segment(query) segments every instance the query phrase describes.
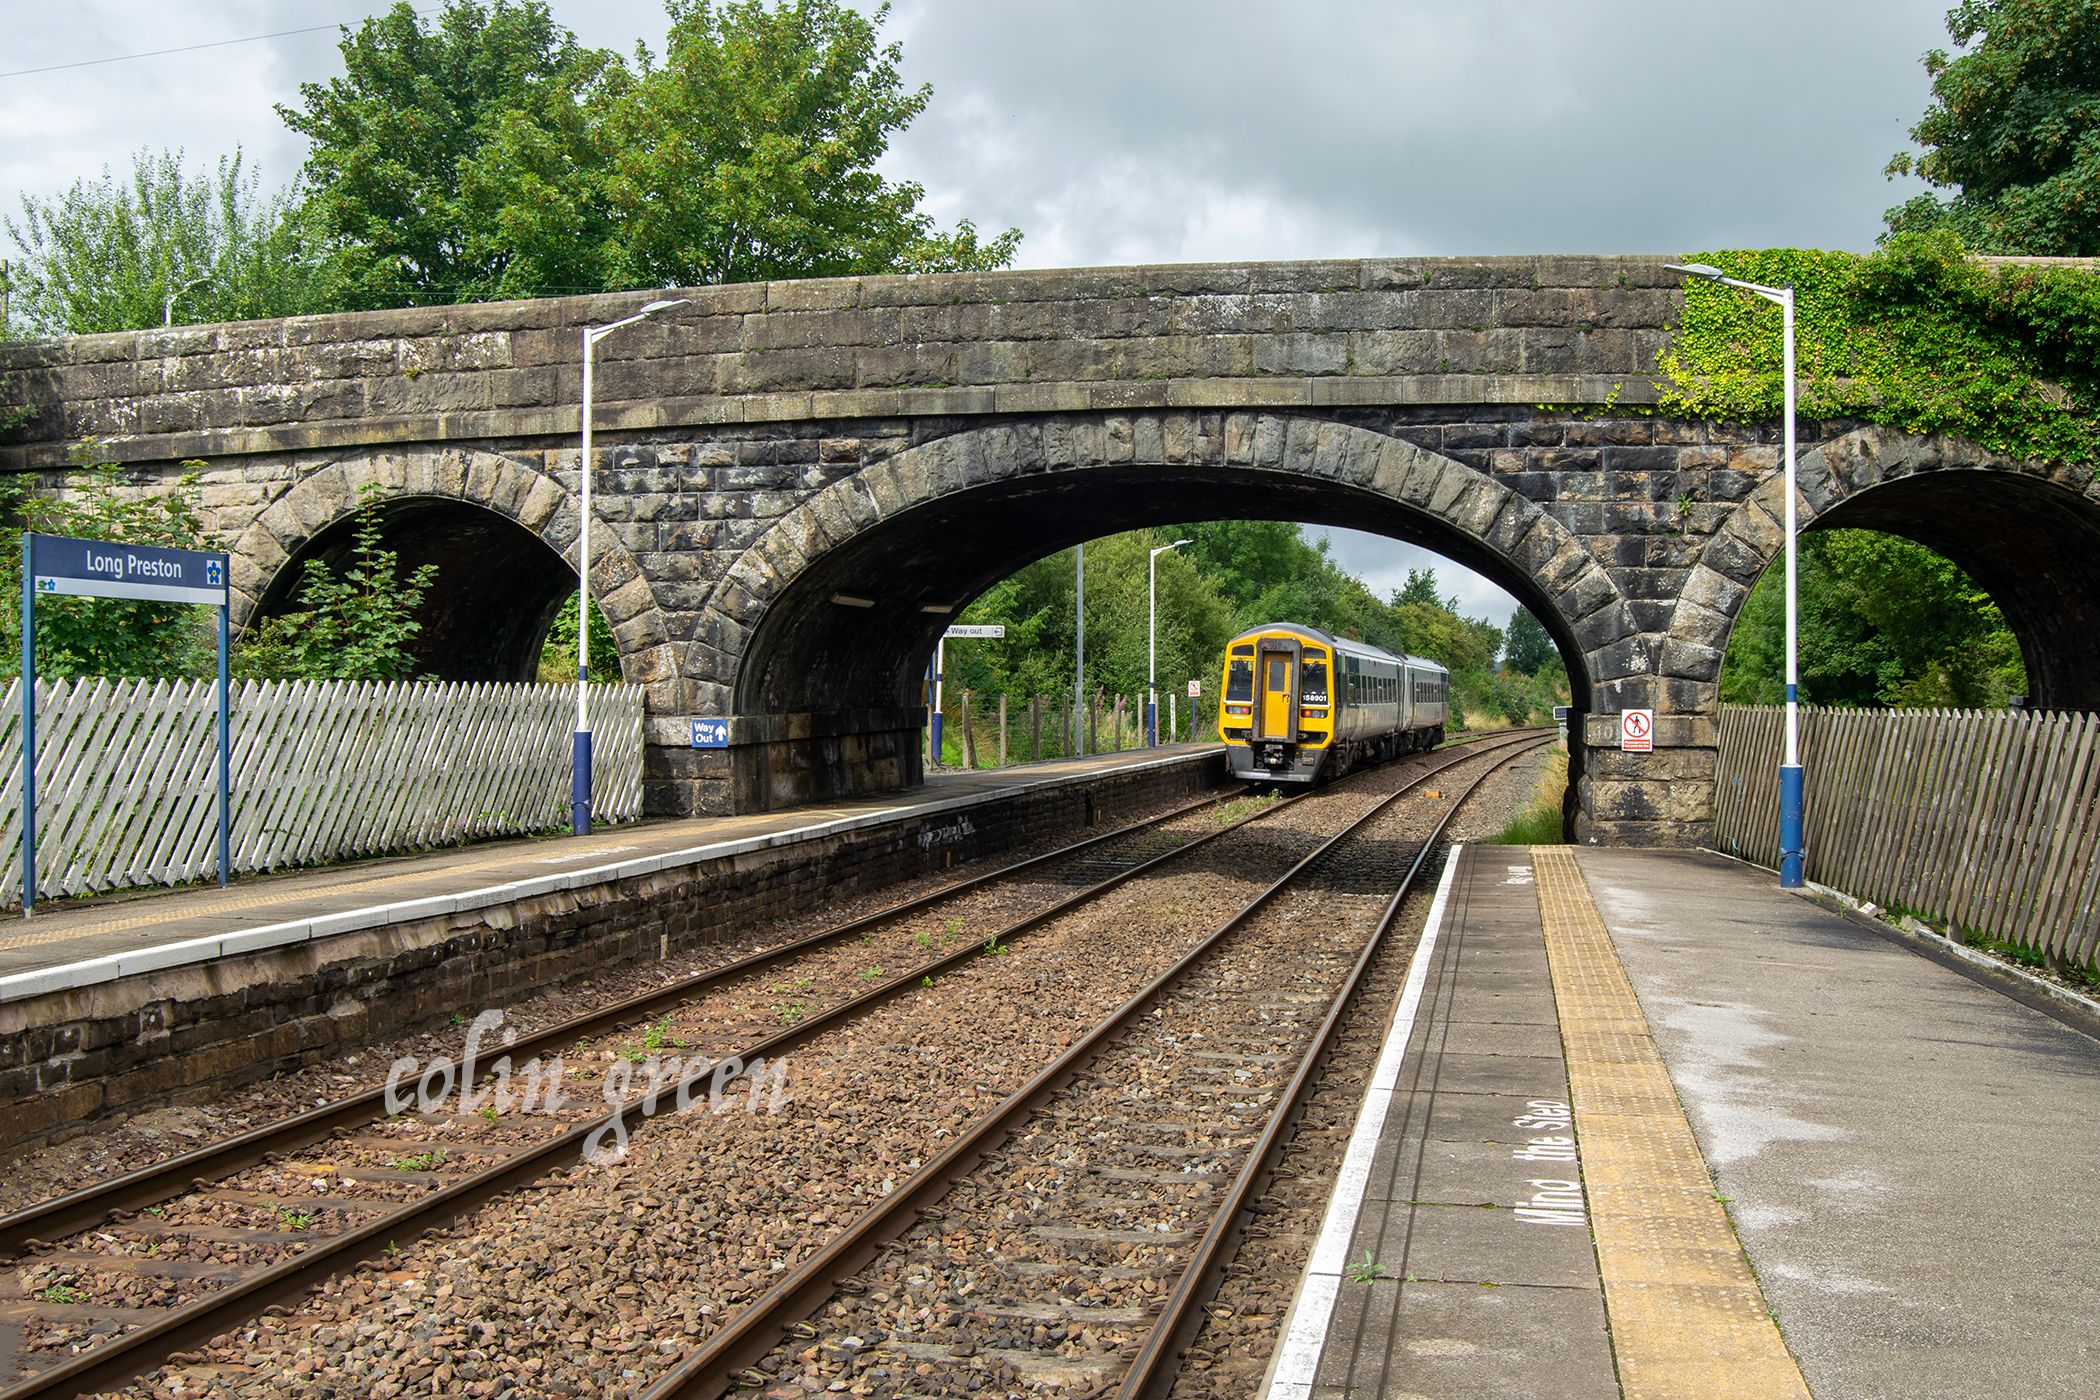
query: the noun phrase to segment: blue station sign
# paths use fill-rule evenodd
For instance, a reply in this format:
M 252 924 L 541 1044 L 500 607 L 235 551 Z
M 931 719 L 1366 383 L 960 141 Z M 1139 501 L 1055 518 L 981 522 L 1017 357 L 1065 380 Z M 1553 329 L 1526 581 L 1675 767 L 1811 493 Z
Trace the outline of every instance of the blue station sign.
M 722 718 L 694 718 L 691 722 L 691 747 L 698 749 L 721 749 L 729 746 L 729 720 Z
M 42 535 L 32 535 L 33 586 L 37 594 L 150 600 L 223 607 L 228 601 L 228 555 L 220 553 Z

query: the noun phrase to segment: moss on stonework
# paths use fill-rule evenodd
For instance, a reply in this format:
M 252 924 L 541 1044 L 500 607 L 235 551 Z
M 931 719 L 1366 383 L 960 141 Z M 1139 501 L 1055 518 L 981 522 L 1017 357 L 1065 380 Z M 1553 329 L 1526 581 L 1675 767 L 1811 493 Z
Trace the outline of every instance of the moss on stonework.
M 2100 462 L 2100 274 L 2084 266 L 1988 263 L 1972 257 L 1951 234 L 1905 234 L 1871 255 L 1792 249 L 1711 252 L 1688 257 L 1749 281 L 1795 287 L 1800 413 L 1806 419 L 1857 418 L 1920 433 L 1949 432 L 2015 458 L 2054 463 Z M 1780 308 L 1758 297 L 1708 281 L 1687 278 L 1684 320 L 1658 361 L 1664 375 L 1659 410 L 1672 416 L 1747 421 L 1775 420 L 1782 412 Z

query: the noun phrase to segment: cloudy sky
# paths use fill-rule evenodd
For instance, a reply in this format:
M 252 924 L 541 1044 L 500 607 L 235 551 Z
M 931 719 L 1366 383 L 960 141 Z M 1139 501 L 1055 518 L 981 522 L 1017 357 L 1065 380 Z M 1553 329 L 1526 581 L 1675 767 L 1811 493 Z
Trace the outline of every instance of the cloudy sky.
M 898 0 L 887 33 L 904 42 L 906 77 L 935 86 L 930 110 L 892 149 L 888 172 L 921 181 L 939 218 L 1023 229 L 1022 265 L 1049 266 L 1372 255 L 1686 251 L 1729 246 L 1871 247 L 1883 211 L 1913 191 L 1879 174 L 1927 103 L 1924 51 L 1945 44 L 1945 0 L 1384 0 L 1311 0 L 1292 6 L 1225 0 Z M 177 148 L 199 163 L 241 146 L 269 186 L 291 179 L 303 153 L 272 107 L 340 71 L 335 28 L 385 8 L 375 0 L 0 0 L 0 211 L 128 162 L 139 147 Z M 1484 580 L 1387 539 L 1332 531 L 1336 556 L 1383 592 L 1428 558 L 1469 611 L 1504 618 L 1513 604 Z M 594 46 L 660 49 L 665 23 L 660 0 L 551 0 L 555 16 Z

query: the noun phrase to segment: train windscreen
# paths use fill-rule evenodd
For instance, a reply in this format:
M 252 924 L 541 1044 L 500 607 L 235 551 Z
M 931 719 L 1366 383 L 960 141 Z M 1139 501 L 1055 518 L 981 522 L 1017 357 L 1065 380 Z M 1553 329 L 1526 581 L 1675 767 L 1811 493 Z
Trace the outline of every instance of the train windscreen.
M 1230 702 L 1251 702 L 1253 695 L 1253 662 L 1233 658 L 1229 666 L 1225 699 Z

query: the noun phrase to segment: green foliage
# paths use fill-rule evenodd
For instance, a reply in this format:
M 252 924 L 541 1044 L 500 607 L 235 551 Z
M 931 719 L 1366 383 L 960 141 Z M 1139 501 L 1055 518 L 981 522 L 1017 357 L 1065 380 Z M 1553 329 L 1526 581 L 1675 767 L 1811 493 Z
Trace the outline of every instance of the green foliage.
M 1567 678 L 1556 653 L 1530 678 L 1497 668 L 1503 632 L 1487 621 L 1460 617 L 1455 599 L 1440 599 L 1434 570 L 1417 570 L 1391 600 L 1380 600 L 1289 522 L 1217 521 L 1105 537 L 1086 544 L 1087 689 L 1142 700 L 1147 676 L 1146 558 L 1151 547 L 1185 537 L 1191 545 L 1158 557 L 1158 672 L 1164 728 L 1165 694 L 1197 678 L 1212 698 L 1225 642 L 1250 625 L 1281 621 L 1301 623 L 1398 652 L 1433 658 L 1451 669 L 1458 709 L 1492 722 L 1524 723 L 1567 701 Z M 1030 564 L 974 600 L 960 621 L 1005 623 L 1005 641 L 950 644 L 945 653 L 947 694 L 1069 696 L 1073 678 L 1074 562 L 1070 550 Z
M 641 49 L 633 70 L 615 53 L 583 47 L 540 0 L 451 0 L 428 28 L 407 2 L 363 23 L 343 41 L 344 76 L 301 86 L 301 105 L 278 110 L 312 145 L 304 175 L 316 221 L 330 238 L 329 293 L 341 306 L 380 307 L 639 286 L 1003 266 L 1013 258 L 1018 232 L 981 243 L 968 222 L 944 235 L 920 209 L 921 187 L 885 179 L 874 168 L 892 136 L 923 111 L 931 89 L 902 87 L 899 45 L 877 45 L 885 10 L 867 18 L 837 1 L 669 0 L 670 34 L 662 67 Z
M 1970 258 L 1955 235 L 1900 233 L 1872 256 L 1788 249 L 1697 254 L 1738 278 L 1796 289 L 1799 412 L 1809 419 L 1859 417 L 1916 432 L 1951 432 L 2008 455 L 2049 462 L 2091 462 L 2100 445 L 2100 278 L 2077 267 L 1986 264 Z M 1716 283 L 1688 278 L 1683 323 L 1658 361 L 1665 377 L 1662 411 L 1685 417 L 1749 420 L 1772 419 L 1784 411 L 1779 307 Z
M 1531 804 L 1509 822 L 1489 844 L 1518 845 L 1539 845 L 1562 844 L 1565 840 L 1564 809 L 1568 772 L 1568 757 L 1565 750 L 1556 748 L 1547 754 Z
M 290 315 L 313 310 L 312 239 L 300 209 L 287 193 L 262 197 L 239 152 L 219 160 L 215 173 L 188 175 L 179 152 L 138 152 L 128 182 L 104 170 L 99 181 L 77 180 L 64 194 L 48 201 L 23 196 L 21 219 L 3 222 L 23 258 L 12 275 L 11 313 L 34 335 L 84 334 L 160 326 L 169 294 L 179 294 L 173 314 L 185 323 Z
M 279 116 L 311 143 L 304 178 L 315 220 L 332 244 L 326 270 L 332 300 L 348 309 L 446 303 L 599 288 L 612 219 L 593 178 L 605 163 L 601 129 L 605 106 L 630 84 L 617 56 L 581 46 L 539 0 L 496 0 L 492 5 L 453 0 L 427 29 L 415 9 L 403 2 L 344 36 L 342 77 L 300 86 L 300 107 L 279 105 Z
M 1510 670 L 1526 676 L 1534 676 L 1558 659 L 1557 649 L 1545 628 L 1532 613 L 1521 608 L 1513 615 L 1506 637 L 1507 662 Z
M 1994 709 L 2028 688 L 2016 639 L 1987 595 L 1951 562 L 1918 544 L 1876 531 L 1829 530 L 1804 533 L 1800 548 L 1800 641 L 1801 699 L 1808 703 L 1843 706 L 1945 706 Z M 1784 699 L 1784 571 L 1777 563 L 1768 569 L 1747 599 L 1731 636 L 1721 679 L 1723 701 L 1776 704 Z
M 250 679 L 291 679 L 401 680 L 410 678 L 416 665 L 408 644 L 422 628 L 414 616 L 437 574 L 435 564 L 425 564 L 403 579 L 397 554 L 382 547 L 382 492 L 376 487 L 367 487 L 356 519 L 349 565 L 339 579 L 323 559 L 307 560 L 299 596 L 300 610 L 266 619 L 252 629 L 234 658 L 236 673 Z
M 1920 195 L 1887 214 L 1891 233 L 1949 230 L 1977 249 L 2010 254 L 2093 256 L 2100 253 L 2100 9 L 2086 0 L 1964 0 L 1947 17 L 1952 39 L 1969 50 L 1956 57 L 1935 49 L 1923 60 L 1932 80 L 1933 101 L 1910 135 L 1923 150 L 1897 154 L 1886 168 L 1890 176 L 1916 174 L 1952 196 Z
M 552 623 L 541 651 L 536 677 L 540 683 L 567 683 L 576 680 L 577 627 L 577 599 L 572 593 Z M 593 683 L 616 684 L 623 680 L 618 653 L 609 624 L 594 598 L 590 607 L 591 628 L 589 653 L 590 679 Z
M 216 624 L 212 609 L 157 601 L 48 596 L 36 600 L 37 675 L 46 679 L 83 676 L 200 677 L 216 672 Z M 196 461 L 173 488 L 156 493 L 131 485 L 114 464 L 92 464 L 71 479 L 64 494 L 23 496 L 17 481 L 0 486 L 0 506 L 18 515 L 25 529 L 39 533 L 186 549 L 216 550 L 223 546 L 203 529 Z M 8 605 L 0 615 L 0 676 L 20 673 L 20 610 Z M 0 549 L 0 597 L 19 600 L 22 581 L 20 550 Z
M 631 286 L 707 283 L 897 271 L 933 271 L 998 267 L 1010 262 L 1020 237 L 1014 230 L 981 245 L 968 221 L 945 236 L 919 208 L 924 192 L 916 183 L 888 181 L 874 169 L 893 136 L 924 111 L 932 88 L 905 89 L 900 74 L 901 44 L 878 45 L 887 6 L 866 17 L 836 0 L 726 0 L 669 0 L 670 27 L 664 66 L 644 65 L 630 96 L 611 110 L 609 198 L 621 230 L 614 274 Z

